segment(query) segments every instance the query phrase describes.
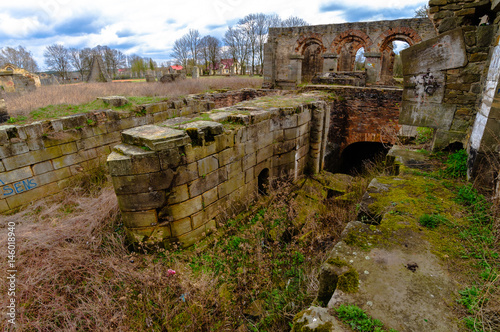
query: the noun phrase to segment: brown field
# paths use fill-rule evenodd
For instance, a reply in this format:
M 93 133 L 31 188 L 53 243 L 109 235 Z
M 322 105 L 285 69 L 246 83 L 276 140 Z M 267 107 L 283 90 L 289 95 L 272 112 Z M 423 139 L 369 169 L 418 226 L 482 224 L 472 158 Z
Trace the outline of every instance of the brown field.
M 175 98 L 184 95 L 201 93 L 221 89 L 225 89 L 258 88 L 262 86 L 262 78 L 256 77 L 252 78 L 246 77 L 221 77 L 207 79 L 207 78 L 196 80 L 188 79 L 181 81 L 167 84 L 155 83 L 118 82 L 106 83 L 86 83 L 52 86 L 43 86 L 39 88 L 34 92 L 26 95 L 18 95 L 12 94 L 6 96 L 6 100 L 8 111 L 11 116 L 15 116 L 26 115 L 30 112 L 39 108 L 51 105 L 67 104 L 76 105 L 88 103 L 93 101 L 98 97 L 118 95 L 130 97 L 134 96 Z

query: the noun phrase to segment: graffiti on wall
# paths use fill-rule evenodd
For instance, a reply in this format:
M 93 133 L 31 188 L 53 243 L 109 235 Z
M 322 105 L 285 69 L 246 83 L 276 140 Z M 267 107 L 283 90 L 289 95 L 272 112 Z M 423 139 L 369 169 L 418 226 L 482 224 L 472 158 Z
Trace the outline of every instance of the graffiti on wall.
M 34 178 L 30 179 L 29 179 L 13 183 L 6 185 L 0 178 L 0 183 L 1 187 L 0 192 L 1 196 L 0 197 L 3 198 L 14 195 L 31 190 L 37 187 L 38 185 L 35 180 Z

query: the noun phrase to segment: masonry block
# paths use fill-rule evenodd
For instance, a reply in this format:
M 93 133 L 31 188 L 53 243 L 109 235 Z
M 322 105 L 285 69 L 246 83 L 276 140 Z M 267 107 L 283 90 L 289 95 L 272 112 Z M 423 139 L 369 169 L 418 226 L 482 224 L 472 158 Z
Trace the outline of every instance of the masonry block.
M 158 220 L 156 210 L 146 210 L 148 211 L 130 212 L 122 212 L 122 219 L 125 227 L 130 228 L 140 228 L 156 226 L 158 224 Z
M 139 211 L 160 208 L 165 205 L 166 201 L 166 196 L 164 191 L 151 191 L 153 192 L 135 194 L 127 195 L 117 195 L 119 206 L 122 211 Z
M 184 202 L 166 207 L 165 210 L 162 210 L 162 215 L 168 216 L 175 220 L 179 220 L 185 218 L 198 212 L 202 210 L 202 197 L 201 195 Z

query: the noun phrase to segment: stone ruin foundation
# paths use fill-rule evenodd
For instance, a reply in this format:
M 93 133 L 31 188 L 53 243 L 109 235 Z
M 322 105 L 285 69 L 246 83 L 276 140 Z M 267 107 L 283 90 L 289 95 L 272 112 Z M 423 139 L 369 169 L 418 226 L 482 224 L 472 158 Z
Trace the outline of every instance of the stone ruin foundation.
M 245 202 L 252 201 L 271 179 L 290 176 L 295 179 L 306 172 L 316 173 L 322 168 L 329 122 L 329 106 L 325 103 L 305 94 L 293 97 L 279 97 L 275 100 L 258 99 L 233 106 L 203 112 L 196 118 L 176 117 L 161 123 L 130 129 L 122 132 L 122 143 L 115 147 L 108 159 L 108 164 L 129 240 L 133 244 L 139 243 L 168 245 L 178 241 L 182 247 L 190 246 L 211 232 L 217 225 L 217 219 L 241 211 Z

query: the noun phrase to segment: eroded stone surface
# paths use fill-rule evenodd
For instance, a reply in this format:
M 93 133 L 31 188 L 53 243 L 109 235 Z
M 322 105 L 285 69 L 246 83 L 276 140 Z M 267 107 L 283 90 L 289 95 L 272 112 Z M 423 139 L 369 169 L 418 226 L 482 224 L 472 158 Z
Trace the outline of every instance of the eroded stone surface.
M 360 280 L 359 291 L 351 294 L 336 290 L 328 305 L 329 309 L 344 303 L 357 305 L 367 312 L 374 318 L 382 320 L 385 325 L 400 331 L 458 331 L 458 318 L 450 308 L 454 303 L 459 286 L 442 266 L 440 260 L 431 252 L 432 247 L 417 230 L 404 229 L 405 240 L 402 244 L 399 240 L 393 245 L 383 248 L 376 247 L 369 250 L 363 250 L 355 245 L 351 246 L 342 241 L 335 246 L 331 256 L 347 261 L 358 271 Z M 357 231 L 377 236 L 377 231 L 359 222 L 352 222 L 343 234 L 344 240 L 353 228 Z
M 125 143 L 139 146 L 143 146 L 155 151 L 174 147 L 178 144 L 182 144 L 187 143 L 188 135 L 182 130 L 178 130 L 166 127 L 162 127 L 153 125 L 149 125 L 127 130 L 122 133 L 122 141 Z
M 113 107 L 120 107 L 125 105 L 129 103 L 128 99 L 126 97 L 120 96 L 111 96 L 107 97 L 99 97 L 98 99 L 103 101 L 106 104 Z

